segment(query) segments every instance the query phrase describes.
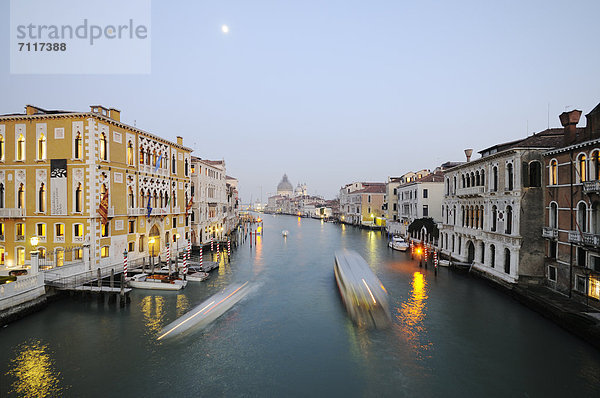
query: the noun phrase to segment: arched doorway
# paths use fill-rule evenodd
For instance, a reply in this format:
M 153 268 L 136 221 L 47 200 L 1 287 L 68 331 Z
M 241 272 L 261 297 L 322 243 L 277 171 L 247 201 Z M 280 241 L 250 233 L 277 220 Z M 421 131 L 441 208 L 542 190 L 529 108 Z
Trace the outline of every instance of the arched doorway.
M 160 237 L 160 233 L 159 229 L 157 225 L 155 225 L 150 229 L 149 236 L 149 241 L 148 239 L 149 244 L 148 251 L 149 249 L 149 254 L 153 256 L 158 256 L 160 253 L 161 246 L 160 242 L 161 238 Z
M 472 263 L 474 261 L 475 255 L 475 247 L 472 241 L 468 241 L 467 244 L 467 254 L 468 252 L 467 261 L 468 263 Z

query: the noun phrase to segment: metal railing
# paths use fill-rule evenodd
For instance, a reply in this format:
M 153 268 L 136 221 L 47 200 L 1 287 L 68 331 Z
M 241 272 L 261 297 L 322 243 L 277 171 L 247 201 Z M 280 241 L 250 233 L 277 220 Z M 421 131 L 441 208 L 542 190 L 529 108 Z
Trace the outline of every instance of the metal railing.
M 456 192 L 457 197 L 458 196 L 481 196 L 484 192 L 484 186 L 475 186 L 471 187 L 463 188 L 458 188 Z
M 0 208 L 0 218 L 19 218 L 23 217 L 23 209 L 19 208 Z
M 600 247 L 600 235 L 592 233 L 583 232 L 575 231 L 568 231 L 568 241 L 569 243 L 589 245 L 589 246 Z
M 586 193 L 600 193 L 600 180 L 595 180 L 593 181 L 587 181 L 583 182 L 583 192 Z

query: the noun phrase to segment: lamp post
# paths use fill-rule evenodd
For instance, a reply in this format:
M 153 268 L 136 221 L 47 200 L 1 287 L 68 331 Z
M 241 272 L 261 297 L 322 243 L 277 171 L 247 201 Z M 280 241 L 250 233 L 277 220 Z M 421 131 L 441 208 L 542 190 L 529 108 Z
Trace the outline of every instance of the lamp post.
M 175 267 L 175 271 L 178 275 L 178 253 L 179 255 L 178 247 L 180 235 L 181 234 L 177 233 L 175 234 L 176 242 L 176 246 Z

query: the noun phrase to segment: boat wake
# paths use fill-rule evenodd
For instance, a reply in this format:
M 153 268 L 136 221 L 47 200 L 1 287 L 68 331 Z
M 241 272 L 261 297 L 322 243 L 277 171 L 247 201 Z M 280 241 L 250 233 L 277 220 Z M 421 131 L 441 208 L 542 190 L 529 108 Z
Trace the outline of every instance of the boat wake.
M 249 280 L 242 284 L 235 284 L 231 285 L 219 293 L 212 296 L 176 320 L 169 324 L 161 330 L 158 340 L 170 338 L 177 336 L 192 329 L 203 328 L 207 326 L 247 295 L 250 291 Z

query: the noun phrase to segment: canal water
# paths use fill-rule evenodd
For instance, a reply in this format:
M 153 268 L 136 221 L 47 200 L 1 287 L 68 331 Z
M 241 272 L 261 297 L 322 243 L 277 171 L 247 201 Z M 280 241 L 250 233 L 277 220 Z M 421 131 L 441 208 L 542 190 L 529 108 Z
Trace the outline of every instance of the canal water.
M 125 309 L 96 302 L 65 299 L 51 303 L 47 309 L 0 329 L 0 396 L 128 396 L 133 397 L 220 396 L 297 397 L 317 396 L 382 397 L 465 397 L 600 396 L 600 352 L 480 280 L 443 269 L 435 276 L 433 270 L 420 268 L 407 254 L 388 250 L 385 236 L 378 232 L 286 216 L 265 215 L 264 234 L 251 249 L 248 241 L 232 254 L 232 261 L 214 271 L 207 282 L 191 284 L 181 292 L 133 291 L 131 304 Z M 393 325 L 387 330 L 357 330 L 345 312 L 333 275 L 333 252 L 341 247 L 359 251 L 389 291 Z M 157 341 L 160 329 L 229 284 L 250 281 L 251 293 L 208 327 L 174 339 Z M 280 232 L 286 228 L 290 234 L 285 240 Z

